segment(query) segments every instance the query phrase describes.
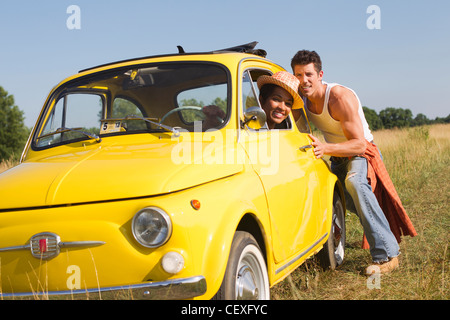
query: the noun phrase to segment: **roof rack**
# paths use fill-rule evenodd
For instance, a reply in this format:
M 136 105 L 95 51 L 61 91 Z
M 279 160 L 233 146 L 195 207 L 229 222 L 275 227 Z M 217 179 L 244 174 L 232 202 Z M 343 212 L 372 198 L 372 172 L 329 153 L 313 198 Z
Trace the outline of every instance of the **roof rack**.
M 254 49 L 259 42 L 256 41 L 245 44 L 241 45 L 223 49 L 206 52 L 186 53 L 182 46 L 178 45 L 178 54 L 209 54 L 229 52 L 236 52 L 252 54 L 260 56 L 265 58 L 267 56 L 267 52 L 262 49 Z M 89 68 L 78 71 L 80 73 L 98 68 L 120 63 L 124 63 L 132 61 L 150 58 L 154 58 L 168 56 L 172 56 L 176 54 L 166 54 L 162 55 L 147 56 L 138 58 L 127 59 L 104 64 Z
M 255 48 L 258 43 L 259 42 L 256 41 L 249 43 L 224 49 L 218 50 L 213 51 L 213 53 L 218 52 L 236 52 L 247 53 L 265 57 L 267 56 L 267 52 L 265 50 L 261 49 L 255 49 Z

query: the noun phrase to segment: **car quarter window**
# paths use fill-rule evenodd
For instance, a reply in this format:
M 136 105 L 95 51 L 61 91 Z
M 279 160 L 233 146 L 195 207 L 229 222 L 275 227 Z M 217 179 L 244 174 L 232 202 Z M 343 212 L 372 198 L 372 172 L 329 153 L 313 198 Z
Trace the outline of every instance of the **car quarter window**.
M 36 143 L 38 147 L 50 146 L 86 137 L 81 131 L 98 135 L 100 130 L 100 120 L 102 116 L 104 101 L 102 94 L 80 93 L 70 93 L 64 95 L 58 99 L 51 111 L 44 126 L 41 136 Z M 73 130 L 61 132 L 68 128 Z
M 242 90 L 242 99 L 243 107 L 244 111 L 251 107 L 258 106 L 260 106 L 258 99 L 259 93 L 259 91 L 256 85 L 253 80 L 249 71 L 245 71 L 243 75 Z
M 257 106 L 257 107 L 261 108 L 258 97 L 259 97 L 259 90 L 256 84 L 257 77 L 256 72 L 252 75 L 250 70 L 246 70 L 243 75 L 242 88 L 242 99 L 243 113 L 249 108 Z M 260 129 L 267 130 L 267 124 Z M 265 74 L 270 75 L 270 73 L 265 70 Z
M 300 132 L 305 133 L 311 133 L 311 129 L 307 120 L 305 112 L 303 108 L 300 109 L 296 111 L 296 112 L 299 118 L 297 119 L 296 124 L 297 127 Z

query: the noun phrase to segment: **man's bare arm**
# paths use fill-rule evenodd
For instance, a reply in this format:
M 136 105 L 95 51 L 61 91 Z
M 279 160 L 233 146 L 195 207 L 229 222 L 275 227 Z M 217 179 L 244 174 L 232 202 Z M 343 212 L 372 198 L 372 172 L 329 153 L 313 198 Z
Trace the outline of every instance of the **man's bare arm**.
M 348 140 L 344 142 L 335 144 L 322 142 L 312 135 L 309 136 L 313 140 L 312 144 L 315 148 L 314 151 L 317 158 L 321 158 L 323 155 L 327 155 L 341 157 L 348 157 L 358 155 L 364 153 L 366 145 L 362 123 L 358 113 L 358 101 L 353 93 L 349 90 L 343 87 L 338 86 L 331 89 L 330 98 L 328 106 L 330 114 L 334 119 L 340 122 L 344 134 Z

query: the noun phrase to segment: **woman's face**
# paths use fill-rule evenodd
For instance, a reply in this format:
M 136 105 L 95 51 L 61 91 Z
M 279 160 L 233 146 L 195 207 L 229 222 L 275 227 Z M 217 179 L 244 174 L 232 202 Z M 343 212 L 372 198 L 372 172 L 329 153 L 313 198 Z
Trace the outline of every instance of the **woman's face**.
M 276 85 L 276 87 L 264 102 L 261 97 L 260 100 L 262 107 L 266 114 L 267 118 L 267 122 L 269 129 L 273 129 L 276 124 L 279 124 L 285 120 L 288 116 L 291 111 L 294 101 L 291 95 L 284 89 Z

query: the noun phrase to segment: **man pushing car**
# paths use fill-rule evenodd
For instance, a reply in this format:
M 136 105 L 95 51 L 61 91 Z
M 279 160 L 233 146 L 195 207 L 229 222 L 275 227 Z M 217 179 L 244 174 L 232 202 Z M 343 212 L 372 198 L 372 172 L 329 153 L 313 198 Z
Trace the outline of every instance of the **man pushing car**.
M 415 236 L 416 232 L 409 218 L 404 209 L 386 170 L 383 164 L 380 152 L 373 143 L 373 136 L 364 115 L 361 104 L 355 92 L 347 87 L 334 83 L 327 83 L 322 81 L 323 76 L 322 63 L 319 55 L 314 51 L 303 50 L 296 53 L 291 62 L 294 75 L 300 80 L 299 91 L 304 101 L 306 114 L 311 122 L 324 134 L 325 143 L 314 136 L 310 135 L 316 158 L 320 158 L 326 155 L 331 156 L 331 171 L 337 175 L 346 190 L 347 207 L 352 209 L 351 202 L 361 222 L 374 264 L 365 269 L 368 275 L 379 268 L 379 273 L 389 273 L 399 266 L 398 256 L 400 252 L 398 243 L 401 235 Z M 299 117 L 294 109 L 294 117 Z M 382 208 L 379 203 L 383 204 Z

